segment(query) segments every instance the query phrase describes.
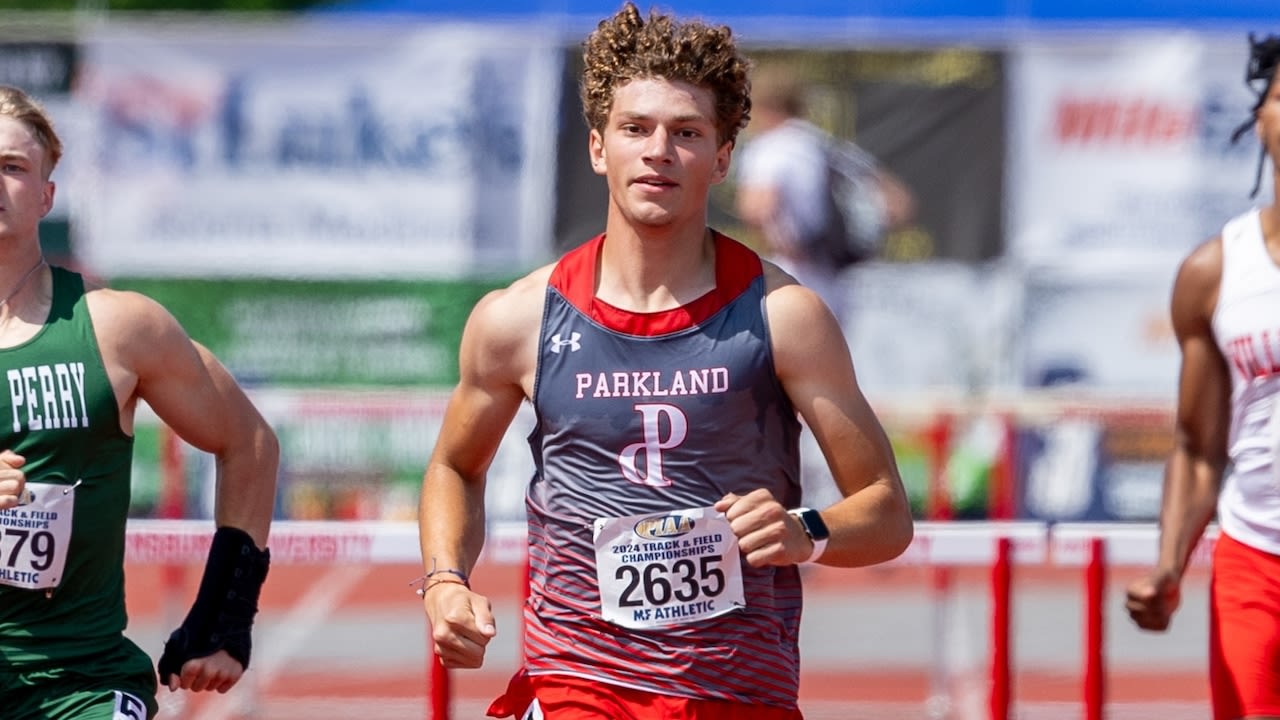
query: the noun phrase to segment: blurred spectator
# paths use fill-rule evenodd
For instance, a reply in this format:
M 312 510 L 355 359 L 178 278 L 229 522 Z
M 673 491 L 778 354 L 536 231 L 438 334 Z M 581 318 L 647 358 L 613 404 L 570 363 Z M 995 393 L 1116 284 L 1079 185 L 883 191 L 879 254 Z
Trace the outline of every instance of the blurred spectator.
M 840 279 L 842 268 L 823 251 L 823 234 L 831 231 L 833 214 L 829 152 L 841 152 L 845 159 L 864 168 L 871 182 L 860 185 L 875 193 L 858 203 L 862 215 L 873 215 L 864 222 L 881 234 L 901 227 L 912 220 L 915 210 L 914 197 L 901 181 L 855 144 L 838 139 L 806 119 L 805 88 L 795 77 L 795 70 L 778 66 L 760 66 L 753 75 L 751 135 L 737 158 L 737 192 L 735 203 L 740 220 L 759 236 L 764 254 L 806 286 L 815 289 L 843 323 L 845 301 Z

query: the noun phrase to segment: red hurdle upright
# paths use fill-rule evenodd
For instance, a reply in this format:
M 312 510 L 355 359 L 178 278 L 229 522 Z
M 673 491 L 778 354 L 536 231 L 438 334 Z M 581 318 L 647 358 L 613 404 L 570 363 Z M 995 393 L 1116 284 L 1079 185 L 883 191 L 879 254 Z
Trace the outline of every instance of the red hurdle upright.
M 1011 668 L 1012 664 L 1010 640 L 1012 597 L 1012 561 L 1011 557 L 1012 541 L 1008 536 L 1002 536 L 997 539 L 996 557 L 992 567 L 992 650 L 991 661 L 992 667 L 990 705 L 992 720 L 1006 720 L 1010 717 L 1011 689 Z
M 1092 537 L 1089 542 L 1089 554 L 1086 569 L 1086 593 L 1085 602 L 1086 624 L 1086 638 L 1084 680 L 1085 720 L 1102 720 L 1105 700 L 1104 627 L 1104 611 L 1106 580 L 1105 540 L 1100 537 Z
M 450 674 L 434 651 L 434 644 L 429 634 L 428 645 L 430 654 L 429 669 L 430 704 L 428 720 L 449 720 L 452 697 L 450 685 Z

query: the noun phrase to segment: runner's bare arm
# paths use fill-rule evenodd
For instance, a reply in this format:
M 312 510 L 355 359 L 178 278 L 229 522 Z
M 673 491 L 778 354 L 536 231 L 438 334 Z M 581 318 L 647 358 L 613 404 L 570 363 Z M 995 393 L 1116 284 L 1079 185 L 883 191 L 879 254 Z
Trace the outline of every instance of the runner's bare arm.
M 522 401 L 531 393 L 535 351 L 546 274 L 541 271 L 485 296 L 474 308 L 466 324 L 459 349 L 459 381 L 452 394 L 424 476 L 420 508 L 420 529 L 425 570 L 429 571 L 432 557 L 438 567 L 455 567 L 469 571 L 477 559 L 484 541 L 484 495 L 485 474 Z
M 833 314 L 816 293 L 798 284 L 771 264 L 766 265 L 768 292 L 766 305 L 776 372 L 789 397 L 819 445 L 844 499 L 820 512 L 830 531 L 830 541 L 819 563 L 846 567 L 870 565 L 892 559 L 904 551 L 914 534 L 909 505 L 887 435 L 857 383 L 848 344 Z
M 448 668 L 475 668 L 483 663 L 485 647 L 497 631 L 488 599 L 470 590 L 469 578 L 483 548 L 485 529 L 484 487 L 486 473 L 521 403 L 531 392 L 538 330 L 547 273 L 537 273 L 484 297 L 473 310 L 464 329 L 459 352 L 459 381 L 453 392 L 424 477 L 420 501 L 419 530 L 424 570 L 422 589 L 424 608 L 430 620 L 435 653 Z
M 137 400 L 145 401 L 178 436 L 195 447 L 215 456 L 217 466 L 216 525 L 236 527 L 248 533 L 259 548 L 266 546 L 274 502 L 280 449 L 275 433 L 223 365 L 207 349 L 192 340 L 168 311 L 151 299 L 137 293 L 95 289 L 89 299 L 99 343 L 128 426 L 125 430 L 132 433 L 132 420 Z
M 1160 534 L 1157 563 L 1148 573 L 1128 585 L 1126 607 L 1133 621 L 1142 629 L 1165 631 L 1180 603 L 1180 582 L 1192 552 L 1214 514 L 1225 465 L 1230 408 L 1230 375 L 1212 330 L 1211 320 L 1216 304 L 1222 264 L 1221 239 L 1215 239 L 1194 250 L 1181 265 L 1173 290 L 1171 316 L 1182 359 L 1179 381 L 1174 447 L 1166 466 L 1160 512 Z
M 184 621 L 168 638 L 158 665 L 161 682 L 171 689 L 226 692 L 236 684 L 248 666 L 251 652 L 251 631 L 269 564 L 266 547 L 274 503 L 279 450 L 275 434 L 226 369 L 205 348 L 192 341 L 176 320 L 159 304 L 137 293 L 96 289 L 87 297 L 104 362 L 121 408 L 122 429 L 131 433 L 137 401 L 145 401 L 181 439 L 216 457 L 215 535 L 197 595 Z
M 1160 564 L 1181 574 L 1194 547 L 1214 513 L 1227 456 L 1227 434 L 1229 423 L 1231 382 L 1227 365 L 1219 350 L 1211 325 L 1211 318 L 1215 307 L 1222 262 L 1220 239 L 1200 246 L 1183 264 L 1175 282 L 1171 307 L 1171 316 L 1182 355 L 1176 416 L 1175 448 L 1167 470 L 1160 517 L 1161 530 Z

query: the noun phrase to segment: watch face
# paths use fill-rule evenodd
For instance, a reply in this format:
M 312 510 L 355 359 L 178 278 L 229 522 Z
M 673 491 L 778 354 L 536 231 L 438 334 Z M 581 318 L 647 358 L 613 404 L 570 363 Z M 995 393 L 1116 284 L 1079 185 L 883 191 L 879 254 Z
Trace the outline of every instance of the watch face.
M 829 531 L 819 512 L 816 510 L 806 508 L 794 513 L 801 522 L 804 527 L 807 534 L 814 540 L 823 540 L 829 538 Z

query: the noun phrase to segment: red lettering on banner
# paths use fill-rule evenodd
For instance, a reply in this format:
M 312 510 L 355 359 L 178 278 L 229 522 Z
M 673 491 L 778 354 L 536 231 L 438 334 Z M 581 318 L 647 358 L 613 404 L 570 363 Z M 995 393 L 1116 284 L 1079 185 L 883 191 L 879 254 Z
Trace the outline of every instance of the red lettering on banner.
M 126 537 L 126 556 L 130 561 L 147 564 L 202 562 L 207 555 L 212 539 L 212 534 L 161 533 L 128 533 Z
M 316 564 L 338 562 L 367 562 L 372 556 L 373 538 L 367 534 L 355 535 L 325 534 L 323 535 L 286 535 L 272 536 L 269 545 L 273 559 L 288 564 Z
M 373 539 L 370 534 L 289 534 L 272 534 L 269 547 L 273 561 L 285 564 L 314 564 L 352 562 L 367 562 L 372 559 Z M 144 564 L 174 564 L 203 563 L 207 557 L 213 533 L 151 532 L 147 533 L 130 533 L 126 535 L 126 556 L 129 561 Z
M 1060 98 L 1055 113 L 1055 137 L 1060 144 L 1118 144 L 1167 145 L 1182 143 L 1192 138 L 1197 121 L 1196 109 L 1181 107 L 1162 101 L 1139 98 L 1094 98 L 1090 99 Z

